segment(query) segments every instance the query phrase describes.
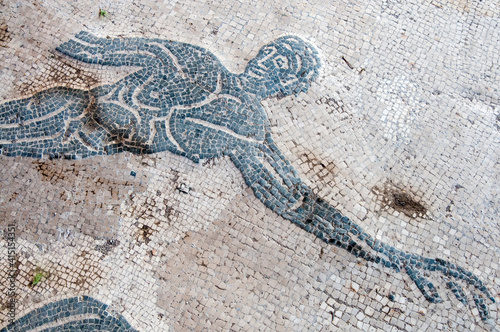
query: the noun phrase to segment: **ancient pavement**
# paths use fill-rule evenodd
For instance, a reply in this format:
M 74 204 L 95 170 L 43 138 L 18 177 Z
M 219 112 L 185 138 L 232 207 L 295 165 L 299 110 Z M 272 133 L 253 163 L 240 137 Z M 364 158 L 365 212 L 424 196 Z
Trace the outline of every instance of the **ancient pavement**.
M 433 0 L 410 4 L 390 2 L 253 2 L 121 2 L 96 4 L 88 0 L 76 4 L 49 0 L 1 3 L 0 40 L 0 178 L 0 256 L 1 296 L 0 327 L 8 331 L 96 330 L 151 331 L 219 330 L 320 331 L 344 330 L 361 331 L 477 331 L 498 329 L 499 275 L 498 247 L 500 106 L 499 101 L 500 7 L 492 1 L 478 2 Z

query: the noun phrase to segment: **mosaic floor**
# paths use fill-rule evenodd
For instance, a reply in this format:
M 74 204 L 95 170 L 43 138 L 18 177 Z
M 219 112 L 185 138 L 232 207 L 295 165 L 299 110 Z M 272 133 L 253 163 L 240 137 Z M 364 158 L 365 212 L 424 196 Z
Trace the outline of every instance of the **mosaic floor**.
M 57 0 L 16 2 L 0 1 L 0 150 L 0 293 L 0 329 L 10 331 L 498 331 L 500 294 L 498 228 L 500 173 L 500 7 L 495 1 L 345 2 L 289 2 L 135 1 L 70 3 Z

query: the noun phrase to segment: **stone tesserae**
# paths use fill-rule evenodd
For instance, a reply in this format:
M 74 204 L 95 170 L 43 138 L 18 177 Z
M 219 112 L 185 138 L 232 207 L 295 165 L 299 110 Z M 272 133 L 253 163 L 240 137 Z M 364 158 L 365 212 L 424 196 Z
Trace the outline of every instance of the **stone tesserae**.
M 317 78 L 321 63 L 318 53 L 312 45 L 298 37 L 292 36 L 281 37 L 262 47 L 255 58 L 250 61 L 242 74 L 230 73 L 210 51 L 194 45 L 161 39 L 131 38 L 98 38 L 86 32 L 80 32 L 71 40 L 60 45 L 57 50 L 67 56 L 86 63 L 110 66 L 134 66 L 140 69 L 113 84 L 103 85 L 87 90 L 57 87 L 38 92 L 30 97 L 6 102 L 0 105 L 0 146 L 2 155 L 36 158 L 57 158 L 80 159 L 100 155 L 109 155 L 127 151 L 134 154 L 150 154 L 167 151 L 183 156 L 195 162 L 227 155 L 241 172 L 247 185 L 253 190 L 255 196 L 269 209 L 327 243 L 344 249 L 358 257 L 408 275 L 430 303 L 443 302 L 435 286 L 424 276 L 424 272 L 434 272 L 446 276 L 446 287 L 465 305 L 469 304 L 466 294 L 460 283 L 469 285 L 481 318 L 485 321 L 489 315 L 484 296 L 494 303 L 494 297 L 478 277 L 452 262 L 438 258 L 428 258 L 405 252 L 374 239 L 358 225 L 316 194 L 302 182 L 295 169 L 278 148 L 271 136 L 270 123 L 261 102 L 265 98 L 276 97 L 280 98 L 308 91 L 311 83 Z M 89 300 L 77 299 L 62 304 L 76 306 L 70 315 L 82 315 L 81 309 Z M 122 330 L 129 330 L 130 326 L 122 318 L 106 322 Z M 21 319 L 6 329 L 20 328 L 25 320 Z M 43 308 L 29 315 L 43 314 Z

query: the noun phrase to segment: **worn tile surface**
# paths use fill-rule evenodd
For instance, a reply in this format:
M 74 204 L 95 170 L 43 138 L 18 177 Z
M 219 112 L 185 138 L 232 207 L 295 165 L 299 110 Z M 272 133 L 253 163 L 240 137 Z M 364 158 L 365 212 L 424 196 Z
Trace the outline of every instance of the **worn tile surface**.
M 0 278 L 0 327 L 10 331 L 106 330 L 135 331 L 267 330 L 272 331 L 494 331 L 499 329 L 499 202 L 500 112 L 500 7 L 495 1 L 343 2 L 304 2 L 120 1 L 114 2 L 2 1 L 0 29 Z

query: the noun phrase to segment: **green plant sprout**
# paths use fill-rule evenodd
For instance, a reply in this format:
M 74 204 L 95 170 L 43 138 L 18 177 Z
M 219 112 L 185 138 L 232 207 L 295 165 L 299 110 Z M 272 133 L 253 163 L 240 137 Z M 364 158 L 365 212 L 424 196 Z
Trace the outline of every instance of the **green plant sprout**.
M 99 17 L 106 17 L 108 16 L 108 12 L 105 10 L 101 8 L 99 10 Z
M 41 280 L 44 275 L 44 273 L 42 272 L 37 272 L 33 278 L 33 282 L 32 285 L 34 286 L 38 284 Z

